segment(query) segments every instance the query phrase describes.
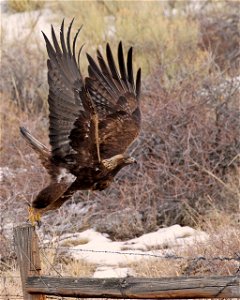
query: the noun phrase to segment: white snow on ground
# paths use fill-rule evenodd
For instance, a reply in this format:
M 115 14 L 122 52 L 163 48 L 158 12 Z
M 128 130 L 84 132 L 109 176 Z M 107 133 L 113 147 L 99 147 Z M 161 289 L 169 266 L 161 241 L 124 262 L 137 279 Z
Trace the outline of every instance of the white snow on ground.
M 104 267 L 98 267 L 95 272 L 93 276 L 95 278 L 110 278 L 121 277 L 134 276 L 134 272 L 129 268 L 125 267 L 121 267 L 117 268 L 115 267 L 108 266 Z
M 140 237 L 133 239 L 124 243 L 125 247 L 127 245 L 129 249 L 135 249 L 146 250 L 150 248 L 157 248 L 155 247 L 168 248 L 174 246 L 178 246 L 187 244 L 191 244 L 195 241 L 196 237 L 198 240 L 206 237 L 206 234 L 200 231 L 195 230 L 187 226 L 183 227 L 179 225 L 174 225 L 167 228 L 162 228 L 155 232 L 145 234 Z
M 116 242 L 112 240 L 105 235 L 90 229 L 80 233 L 63 235 L 59 242 L 59 239 L 55 241 L 61 249 L 66 247 L 66 255 L 78 260 L 82 259 L 90 263 L 96 264 L 98 267 L 93 277 L 122 277 L 127 275 L 131 275 L 131 269 L 125 267 L 120 269 L 118 265 L 125 265 L 143 259 L 149 259 L 154 258 L 154 255 L 163 256 L 161 255 L 177 254 L 179 248 L 182 247 L 191 245 L 197 242 L 202 242 L 208 240 L 208 235 L 204 232 L 193 229 L 187 226 L 183 227 L 179 225 L 174 225 L 167 228 L 162 228 L 155 232 L 145 234 L 140 237 L 125 241 Z

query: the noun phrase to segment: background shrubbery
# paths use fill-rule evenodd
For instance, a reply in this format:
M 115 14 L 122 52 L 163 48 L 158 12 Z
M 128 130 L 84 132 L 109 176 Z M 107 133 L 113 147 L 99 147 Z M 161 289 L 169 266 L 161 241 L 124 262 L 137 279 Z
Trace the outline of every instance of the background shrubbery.
M 116 50 L 119 40 L 123 41 L 125 49 L 134 45 L 134 65 L 143 67 L 143 83 L 142 100 L 143 122 L 141 135 L 132 147 L 131 152 L 139 160 L 136 167 L 126 168 L 121 172 L 115 182 L 107 191 L 99 193 L 78 193 L 71 202 L 63 206 L 58 212 L 50 213 L 44 220 L 46 233 L 52 234 L 78 230 L 91 226 L 108 233 L 114 238 L 124 238 L 136 236 L 160 227 L 177 223 L 200 227 L 207 225 L 220 226 L 224 217 L 228 218 L 230 224 L 236 224 L 239 194 L 238 178 L 239 156 L 239 62 L 239 23 L 235 13 L 239 7 L 238 2 L 206 2 L 196 10 L 192 1 L 150 2 L 119 2 L 79 2 L 41 2 L 41 7 L 52 12 L 49 22 L 56 24 L 56 33 L 64 15 L 67 23 L 75 16 L 74 26 L 84 25 L 78 44 L 85 43 L 81 66 L 85 75 L 87 67 L 85 51 L 93 55 L 97 47 L 104 48 L 108 40 Z M 1 224 L 25 221 L 27 214 L 27 205 L 47 182 L 46 173 L 35 156 L 20 137 L 17 127 L 21 124 L 29 128 L 36 137 L 48 145 L 47 128 L 47 95 L 46 52 L 34 38 L 35 27 L 32 28 L 31 35 L 24 40 L 9 42 L 4 35 L 4 26 L 2 32 L 1 94 L 2 98 L 2 153 L 1 157 L 3 186 Z M 32 6 L 32 1 L 9 1 L 9 8 L 16 11 L 33 10 L 39 7 Z M 28 9 L 17 8 L 20 2 L 28 4 Z M 36 18 L 45 13 L 43 9 Z

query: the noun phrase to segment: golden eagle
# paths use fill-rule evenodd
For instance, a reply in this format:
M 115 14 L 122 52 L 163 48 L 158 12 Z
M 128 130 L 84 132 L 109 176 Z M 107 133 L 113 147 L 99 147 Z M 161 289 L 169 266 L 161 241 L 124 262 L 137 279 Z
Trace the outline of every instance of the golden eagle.
M 118 67 L 116 66 L 110 46 L 106 45 L 106 60 L 97 49 L 97 63 L 88 53 L 88 76 L 84 79 L 80 70 L 79 62 L 82 46 L 79 51 L 77 60 L 75 49 L 76 41 L 81 28 L 77 32 L 71 45 L 71 31 L 73 20 L 70 24 L 65 39 L 63 19 L 60 32 L 60 42 L 58 42 L 53 26 L 51 28 L 52 44 L 43 32 L 49 58 L 47 62 L 49 91 L 48 101 L 49 107 L 49 135 L 51 150 L 41 143 L 24 128 L 20 126 L 20 131 L 23 136 L 38 155 L 43 165 L 47 170 L 51 178 L 50 184 L 40 192 L 32 204 L 32 209 L 35 215 L 41 213 L 58 208 L 78 190 L 104 190 L 110 185 L 114 177 L 124 166 L 134 163 L 135 159 L 126 154 L 127 149 L 139 134 L 141 119 L 139 103 L 141 84 L 141 69 L 138 70 L 135 82 L 133 73 L 132 58 L 132 46 L 128 51 L 126 64 L 124 57 L 122 43 L 120 42 L 118 48 Z

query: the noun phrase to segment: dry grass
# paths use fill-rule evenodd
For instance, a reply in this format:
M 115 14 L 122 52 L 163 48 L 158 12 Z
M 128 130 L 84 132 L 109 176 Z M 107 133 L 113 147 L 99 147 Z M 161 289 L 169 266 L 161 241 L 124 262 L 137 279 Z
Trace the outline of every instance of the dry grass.
M 116 46 L 121 39 L 126 47 L 134 46 L 136 65 L 141 65 L 144 74 L 148 74 L 158 65 L 163 65 L 165 69 L 164 76 L 172 81 L 176 79 L 184 72 L 193 71 L 197 63 L 193 65 L 191 63 L 193 56 L 197 56 L 199 62 L 204 59 L 202 52 L 197 46 L 198 28 L 197 22 L 180 15 L 173 18 L 164 17 L 165 12 L 164 7 L 161 3 L 152 1 L 143 1 L 141 2 L 129 1 L 127 8 L 124 1 L 93 1 L 89 2 L 63 1 L 59 1 L 52 5 L 54 9 L 58 9 L 64 15 L 70 19 L 75 15 L 76 24 L 85 24 L 80 38 L 86 43 L 85 50 L 91 54 L 95 53 L 96 45 L 102 48 L 105 43 L 110 41 L 112 46 Z M 181 65 L 174 63 L 179 56 L 183 60 Z M 86 65 L 83 60 L 82 66 L 85 71 Z M 181 35 L 181 39 L 177 38 Z
M 200 29 L 200 36 L 199 45 L 201 49 L 206 50 L 212 53 L 215 63 L 215 67 L 213 64 L 212 68 L 218 68 L 223 71 L 228 73 L 233 76 L 239 74 L 240 60 L 239 40 L 240 36 L 239 25 L 239 16 L 233 11 L 227 15 L 221 11 L 209 14 L 203 18 L 199 15 Z M 240 5 L 238 5 L 238 10 L 240 7 Z
M 24 12 L 34 10 L 43 8 L 45 1 L 43 0 L 39 1 L 33 0 L 9 0 L 7 1 L 8 7 L 12 12 L 16 13 L 20 12 Z
M 240 246 L 238 235 L 239 236 L 239 230 L 230 230 L 223 234 L 221 230 L 217 235 L 215 231 L 210 233 L 209 241 L 205 243 L 198 243 L 190 247 L 186 247 L 178 250 L 177 255 L 185 257 L 188 259 L 145 259 L 141 261 L 130 265 L 137 275 L 137 276 L 148 277 L 163 277 L 186 276 L 200 276 L 235 275 L 239 267 L 239 262 L 236 260 L 229 260 L 231 261 L 224 260 L 224 257 L 238 258 Z
M 41 250 L 42 272 L 42 274 L 56 276 L 63 276 L 86 277 L 92 277 L 93 274 L 96 268 L 96 266 L 83 260 L 78 260 L 68 259 L 63 255 L 58 255 L 60 254 L 55 251 L 55 249 L 44 249 L 46 250 Z

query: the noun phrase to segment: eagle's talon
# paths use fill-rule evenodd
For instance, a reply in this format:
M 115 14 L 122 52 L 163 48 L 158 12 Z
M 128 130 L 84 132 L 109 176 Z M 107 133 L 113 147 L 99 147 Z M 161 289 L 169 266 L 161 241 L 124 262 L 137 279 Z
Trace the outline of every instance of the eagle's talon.
M 36 223 L 40 228 L 41 222 L 41 215 L 38 211 L 37 213 L 33 207 L 29 207 L 28 210 L 29 215 L 28 218 L 29 221 L 34 227 Z

